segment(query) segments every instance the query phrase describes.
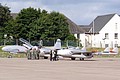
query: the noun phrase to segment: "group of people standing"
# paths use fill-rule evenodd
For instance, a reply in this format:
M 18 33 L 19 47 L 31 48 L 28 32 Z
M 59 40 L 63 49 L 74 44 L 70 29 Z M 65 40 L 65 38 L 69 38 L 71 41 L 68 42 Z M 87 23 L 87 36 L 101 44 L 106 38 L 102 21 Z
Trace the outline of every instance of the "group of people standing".
M 51 49 L 50 56 L 50 61 L 57 61 L 58 59 L 57 50 L 54 50 L 53 53 Z
M 40 56 L 40 50 L 37 48 L 32 48 L 27 51 L 27 56 L 28 60 L 37 60 L 35 59 L 39 60 Z M 57 61 L 58 59 L 57 50 L 56 48 L 53 52 L 51 49 L 50 54 L 50 61 Z
M 35 48 L 33 48 L 27 51 L 27 56 L 28 60 L 33 59 L 39 59 L 39 53 L 40 53 L 39 49 Z

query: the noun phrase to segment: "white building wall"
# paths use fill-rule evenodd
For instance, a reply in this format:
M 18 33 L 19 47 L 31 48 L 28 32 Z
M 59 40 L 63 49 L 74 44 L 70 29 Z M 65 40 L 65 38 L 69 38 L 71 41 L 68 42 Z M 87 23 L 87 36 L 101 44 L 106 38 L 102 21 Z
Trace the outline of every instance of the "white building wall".
M 85 46 L 85 34 L 80 34 L 80 38 L 82 46 Z
M 105 45 L 105 44 L 109 44 L 109 47 L 114 47 L 117 42 L 118 46 L 120 46 L 120 18 L 116 13 L 112 18 L 101 30 L 98 35 L 95 35 L 92 39 L 92 43 L 93 41 L 92 46 L 93 47 L 103 47 L 104 49 Z M 105 33 L 108 33 L 109 37 L 109 39 L 105 39 L 104 41 L 105 35 Z M 118 39 L 114 39 L 114 34 L 117 33 L 118 33 Z
M 93 38 L 92 41 L 93 39 L 92 43 L 93 41 L 92 47 L 102 47 L 102 44 L 101 39 L 99 34 L 95 34 L 94 36 L 93 34 Z

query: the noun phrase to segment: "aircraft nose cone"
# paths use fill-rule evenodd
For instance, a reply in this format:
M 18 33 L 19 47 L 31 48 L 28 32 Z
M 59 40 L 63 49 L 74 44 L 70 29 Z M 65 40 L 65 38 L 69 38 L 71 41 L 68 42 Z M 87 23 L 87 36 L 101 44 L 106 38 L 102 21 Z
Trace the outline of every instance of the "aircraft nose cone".
M 3 47 L 2 50 L 5 51 L 6 51 L 6 47 Z

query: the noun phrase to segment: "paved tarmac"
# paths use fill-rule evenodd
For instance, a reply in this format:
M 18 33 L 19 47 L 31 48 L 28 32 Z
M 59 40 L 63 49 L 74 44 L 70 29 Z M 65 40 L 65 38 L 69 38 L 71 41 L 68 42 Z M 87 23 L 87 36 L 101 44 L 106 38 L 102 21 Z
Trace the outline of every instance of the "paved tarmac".
M 56 61 L 51 61 L 42 59 L 38 60 L 28 60 L 24 58 L 0 58 L 0 80 L 120 80 L 120 59 L 116 58 L 93 58 L 89 60 L 81 61 L 75 60 L 77 61 L 72 61 L 69 59 L 62 60 Z

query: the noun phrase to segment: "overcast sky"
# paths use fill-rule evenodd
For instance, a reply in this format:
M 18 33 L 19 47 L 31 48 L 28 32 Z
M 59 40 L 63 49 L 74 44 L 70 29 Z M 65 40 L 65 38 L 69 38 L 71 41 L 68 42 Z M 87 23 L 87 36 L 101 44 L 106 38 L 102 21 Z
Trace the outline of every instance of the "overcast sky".
M 56 11 L 62 13 L 69 18 L 78 25 L 86 25 L 90 24 L 93 20 L 93 19 L 99 15 L 103 15 L 115 13 L 120 14 L 120 0 L 0 0 L 0 2 L 2 5 L 6 5 L 11 8 L 9 9 L 13 12 L 11 13 L 15 13 L 20 12 L 21 9 L 31 7 L 44 9 L 50 12 L 52 11 Z

